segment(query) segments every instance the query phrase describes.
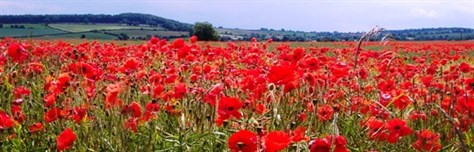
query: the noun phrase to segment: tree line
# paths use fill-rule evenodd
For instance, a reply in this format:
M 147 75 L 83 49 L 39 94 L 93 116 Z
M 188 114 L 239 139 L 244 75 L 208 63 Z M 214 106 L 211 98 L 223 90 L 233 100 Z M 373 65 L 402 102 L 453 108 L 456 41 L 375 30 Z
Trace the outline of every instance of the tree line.
M 282 29 L 278 30 L 262 28 L 258 30 L 248 30 L 243 34 L 235 34 L 235 33 L 226 31 L 221 33 L 225 36 L 221 36 L 221 40 L 225 41 L 232 40 L 232 36 L 237 36 L 240 38 L 237 40 L 250 40 L 251 38 L 255 38 L 258 40 L 265 40 L 271 38 L 275 41 L 322 41 L 326 42 L 341 41 L 356 41 L 365 33 L 361 32 L 336 32 L 338 31 L 330 32 L 309 32 L 286 30 Z M 396 40 L 403 41 L 410 41 L 414 40 L 418 41 L 429 40 L 474 40 L 474 29 L 466 28 L 422 28 L 420 29 L 390 30 L 384 31 L 376 37 L 372 38 L 372 40 L 380 40 L 384 36 L 389 35 Z

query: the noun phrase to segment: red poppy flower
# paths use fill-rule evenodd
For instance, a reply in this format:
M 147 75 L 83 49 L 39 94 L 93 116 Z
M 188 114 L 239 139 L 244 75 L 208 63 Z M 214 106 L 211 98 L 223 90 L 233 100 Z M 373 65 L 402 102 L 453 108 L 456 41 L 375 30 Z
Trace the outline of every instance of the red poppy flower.
M 81 107 L 75 107 L 74 109 L 73 107 L 72 114 L 72 118 L 74 121 L 74 122 L 79 124 L 83 119 L 84 121 L 84 118 L 86 118 L 87 113 L 85 109 Z
M 159 84 L 154 86 L 152 92 L 153 90 L 153 94 L 152 94 L 154 98 L 156 98 L 162 95 L 162 94 L 164 90 L 164 89 L 163 85 Z
M 187 46 L 184 46 L 177 50 L 177 54 L 178 60 L 184 59 L 189 53 L 191 50 L 190 50 L 191 48 Z
M 80 62 L 75 62 L 68 65 L 68 70 L 75 74 L 80 75 L 91 77 L 93 75 L 94 71 L 93 67 L 90 65 L 86 63 Z
M 206 94 L 204 96 L 204 101 L 214 107 L 216 102 L 217 98 L 221 96 L 222 89 L 222 85 L 220 84 L 216 84 L 218 85 L 214 85 L 211 91 L 210 91 Z
M 154 36 L 152 36 L 150 40 L 151 45 L 152 44 L 156 44 L 160 41 L 159 38 L 158 38 Z
M 124 124 L 124 128 L 130 130 L 135 133 L 139 132 L 138 131 L 138 121 L 137 123 L 138 118 L 130 117 L 130 118 L 126 120 Z
M 140 117 L 142 113 L 141 110 L 141 105 L 136 102 L 133 102 L 129 104 L 128 109 L 131 113 L 132 112 L 133 117 Z
M 375 117 L 371 117 L 362 125 L 364 125 L 369 129 L 368 136 L 370 140 L 377 140 L 381 141 L 385 140 L 387 135 L 384 131 L 385 127 L 383 122 L 379 120 L 378 121 Z
M 299 114 L 298 117 L 299 121 L 304 122 L 307 118 L 307 114 L 303 112 Z
M 193 43 L 197 42 L 198 38 L 198 37 L 194 35 L 190 37 L 190 42 Z
M 31 125 L 30 124 L 29 131 L 30 133 L 34 133 L 44 130 L 44 127 L 42 123 L 38 122 L 39 123 L 35 123 Z
M 125 71 L 129 71 L 129 72 L 138 70 L 140 64 L 139 60 L 133 57 L 125 61 L 125 64 L 123 66 L 125 69 Z M 124 72 L 123 70 L 122 72 Z
M 177 99 L 184 97 L 186 95 L 187 91 L 186 85 L 184 83 L 181 83 L 177 84 L 174 88 L 174 95 L 173 97 Z
M 305 62 L 305 67 L 312 71 L 314 71 L 318 69 L 319 67 L 319 62 L 316 58 L 312 57 L 305 59 L 304 64 Z
M 464 84 L 466 87 L 465 86 L 466 90 L 473 91 L 474 93 L 474 78 L 468 78 L 464 80 Z
M 265 105 L 262 103 L 260 103 L 256 105 L 255 108 L 255 112 L 259 114 L 263 114 L 269 110 L 267 109 L 266 109 Z
M 257 150 L 257 139 L 258 139 L 256 134 L 250 131 L 246 130 L 241 130 L 231 135 L 228 140 L 228 146 L 231 152 L 256 152 Z
M 56 107 L 54 108 L 53 108 L 47 111 L 45 115 L 44 114 L 44 118 L 46 122 L 46 123 L 50 123 L 58 119 L 59 118 L 60 118 L 61 113 L 61 109 L 60 109 Z
M 466 73 L 470 72 L 471 68 L 472 69 L 469 64 L 468 64 L 464 62 L 462 62 L 459 67 L 459 70 L 464 73 Z
M 242 115 L 239 110 L 240 110 L 243 105 L 243 104 L 239 99 L 231 97 L 225 97 L 225 96 L 221 98 L 218 105 L 218 114 L 220 119 L 225 120 L 232 117 L 239 119 Z
M 390 80 L 384 81 L 382 81 L 377 84 L 377 87 L 383 92 L 388 92 L 393 90 L 394 88 L 395 90 L 395 83 L 394 81 L 389 79 Z
M 45 104 L 46 107 L 50 107 L 54 105 L 57 99 L 57 95 L 54 93 L 49 93 L 51 94 L 47 94 L 44 98 Z
M 57 90 L 58 88 L 60 93 L 61 92 L 67 87 L 71 84 L 69 83 L 72 78 L 71 79 L 70 73 L 62 73 L 58 76 L 56 86 L 57 84 Z
M 157 100 L 154 100 L 150 102 L 145 106 L 147 107 L 145 107 L 147 112 L 156 112 L 160 110 L 160 106 L 157 102 Z
M 186 44 L 183 38 L 179 38 L 173 41 L 173 47 L 176 49 L 178 49 L 186 45 Z
M 331 144 L 330 143 L 326 138 L 320 139 L 319 138 L 314 140 L 309 143 L 310 147 L 310 152 L 330 152 L 331 148 Z
M 293 51 L 292 58 L 293 62 L 297 62 L 298 61 L 305 56 L 305 50 L 303 48 L 299 47 L 298 47 Z
M 410 115 L 410 120 L 426 120 L 428 119 L 426 114 L 422 112 L 418 111 L 413 111 L 415 112 L 411 112 Z
M 334 110 L 331 106 L 327 105 L 323 105 L 323 106 L 318 107 L 317 112 L 318 120 L 322 121 L 326 121 L 331 119 L 333 115 L 334 111 Z
M 349 152 L 349 151 L 346 146 L 346 140 L 343 136 L 337 135 L 339 136 L 329 135 L 322 139 L 318 139 L 320 138 L 314 140 L 309 143 L 310 147 L 310 152 L 330 152 L 333 146 L 330 144 L 334 144 L 334 152 Z
M 389 133 L 389 134 L 387 137 L 387 141 L 391 143 L 393 143 L 397 142 L 400 137 L 409 135 L 412 133 L 412 129 L 407 126 L 405 121 L 401 120 L 397 118 L 394 118 L 386 123 L 386 128 L 388 129 Z
M 365 68 L 361 67 L 361 69 L 359 69 L 358 73 L 361 79 L 366 80 L 364 79 L 368 79 L 366 78 L 370 75 L 369 74 Z
M 28 96 L 30 94 L 30 90 L 22 86 L 20 86 L 14 89 L 14 95 L 16 99 L 17 97 L 17 99 L 22 97 L 23 96 Z
M 345 137 L 340 135 L 336 136 L 332 135 L 330 135 L 325 138 L 329 141 L 333 141 L 333 143 L 335 146 L 334 152 L 349 152 L 349 151 L 346 146 L 347 141 L 346 141 Z
M 305 141 L 309 139 L 309 138 L 305 136 L 306 128 L 304 126 L 300 126 L 298 127 L 293 131 L 293 135 L 291 140 L 294 142 Z
M 411 104 L 411 100 L 407 97 L 409 96 L 403 95 L 401 95 L 395 98 L 394 99 L 393 103 L 394 107 L 400 110 L 404 110 L 407 106 Z
M 293 67 L 285 65 L 277 65 L 279 66 L 274 66 L 270 67 L 269 73 L 267 74 L 267 78 L 270 83 L 274 83 L 275 85 L 279 85 L 286 84 L 295 80 L 295 72 Z
M 290 136 L 286 133 L 281 131 L 274 131 L 269 133 L 264 137 L 264 141 L 265 149 L 267 152 L 276 152 L 284 149 L 289 146 L 289 145 L 291 142 Z
M 23 113 L 21 108 L 20 105 L 14 104 L 12 104 L 11 109 L 11 113 L 14 118 L 15 121 L 16 119 L 16 121 L 21 123 L 22 122 L 25 120 L 26 120 L 26 115 Z
M 253 43 L 258 41 L 257 40 L 255 37 L 252 37 L 251 39 L 251 43 L 252 41 Z
M 349 74 L 350 68 L 347 64 L 342 62 L 339 62 L 335 65 L 330 67 L 331 74 L 337 79 L 343 77 L 347 76 Z
M 0 130 L 6 129 L 12 127 L 13 127 L 14 123 L 14 120 L 9 116 L 4 111 L 0 110 Z
M 156 73 L 152 75 L 151 75 L 149 79 L 149 82 L 154 85 L 157 85 L 161 83 L 163 79 L 161 74 L 160 73 Z
M 37 73 L 38 74 L 43 72 L 44 67 L 41 63 L 37 62 L 31 62 L 33 63 L 29 63 L 28 66 L 28 70 L 33 73 Z
M 430 152 L 436 152 L 440 150 L 441 149 L 441 145 L 438 140 L 439 140 L 440 135 L 429 130 L 424 129 L 418 132 L 417 131 L 417 135 L 418 139 L 413 145 L 414 148 L 419 151 Z
M 28 53 L 25 50 L 21 45 L 16 43 L 13 43 L 9 45 L 7 51 L 5 52 L 6 56 L 10 57 L 11 58 L 13 62 L 17 63 L 21 63 L 28 57 Z
M 110 108 L 112 107 L 119 106 L 121 104 L 121 100 L 119 98 L 118 100 L 118 95 L 121 90 L 121 84 L 119 83 L 115 83 L 117 84 L 109 84 L 106 88 L 106 93 L 107 91 L 105 103 L 106 104 L 106 108 Z
M 268 38 L 267 41 L 267 43 L 272 43 L 273 41 L 273 39 L 272 38 Z
M 57 137 L 56 141 L 57 145 L 57 148 L 59 151 L 63 151 L 72 148 L 73 145 L 76 139 L 76 135 L 75 134 L 71 128 L 67 128 Z

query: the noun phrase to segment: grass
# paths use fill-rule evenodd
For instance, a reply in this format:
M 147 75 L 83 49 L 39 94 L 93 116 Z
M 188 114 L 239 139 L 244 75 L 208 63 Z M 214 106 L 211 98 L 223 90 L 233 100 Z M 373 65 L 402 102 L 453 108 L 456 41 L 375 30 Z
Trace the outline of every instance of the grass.
M 151 30 L 155 29 L 159 30 L 163 30 L 163 28 L 161 27 L 140 26 L 132 26 L 116 24 L 49 24 L 49 26 L 66 31 L 73 32 L 86 32 L 94 30 L 111 30 L 130 29 L 151 29 Z
M 65 33 L 65 32 L 60 30 L 49 28 L 36 28 L 28 29 L 30 28 L 20 29 L 3 28 L 1 29 L 0 30 L 0 37 L 26 37 L 30 36 L 43 35 L 56 34 Z
M 148 35 L 150 36 L 167 37 L 171 37 L 169 36 L 175 37 L 179 37 L 185 35 L 185 36 L 189 35 L 189 32 L 179 31 L 164 31 L 146 30 L 132 30 L 129 29 L 125 30 L 115 30 L 107 31 L 105 32 L 117 34 L 123 33 L 126 34 L 131 37 L 147 37 Z
M 51 28 L 43 24 L 3 24 L 3 28 L 10 29 L 11 27 L 9 26 L 15 25 L 19 25 L 19 26 L 23 25 L 26 29 L 49 29 Z
M 34 38 L 37 39 L 44 39 L 48 40 L 55 39 L 80 39 L 83 34 L 84 34 L 86 39 L 94 39 L 109 40 L 113 40 L 118 38 L 115 36 L 101 33 L 87 32 L 85 33 L 73 33 L 69 34 L 53 35 L 48 35 L 40 37 Z

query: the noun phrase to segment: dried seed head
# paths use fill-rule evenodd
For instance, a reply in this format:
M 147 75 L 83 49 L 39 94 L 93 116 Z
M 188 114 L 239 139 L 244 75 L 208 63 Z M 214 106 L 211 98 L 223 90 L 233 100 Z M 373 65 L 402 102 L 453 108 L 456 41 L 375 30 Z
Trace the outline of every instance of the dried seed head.
M 276 88 L 276 86 L 272 83 L 271 83 L 267 86 L 269 91 L 274 91 Z

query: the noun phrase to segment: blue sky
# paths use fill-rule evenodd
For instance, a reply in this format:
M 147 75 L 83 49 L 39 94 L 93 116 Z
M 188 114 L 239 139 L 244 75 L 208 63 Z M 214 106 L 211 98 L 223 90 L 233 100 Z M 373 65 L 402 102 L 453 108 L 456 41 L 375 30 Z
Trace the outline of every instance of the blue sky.
M 122 0 L 0 0 L 0 14 L 4 15 L 9 14 L 117 14 L 127 12 L 131 12 L 151 14 L 189 23 L 200 21 L 209 21 L 215 26 L 220 26 L 232 28 L 257 29 L 263 27 L 277 29 L 283 29 L 309 31 L 336 31 L 349 32 L 366 31 L 377 25 L 389 29 L 425 28 L 430 27 L 459 27 L 474 28 L 474 0 L 418 0 L 414 1 L 404 0 L 278 0 L 274 1 L 270 0 L 136 0 L 132 1 Z

